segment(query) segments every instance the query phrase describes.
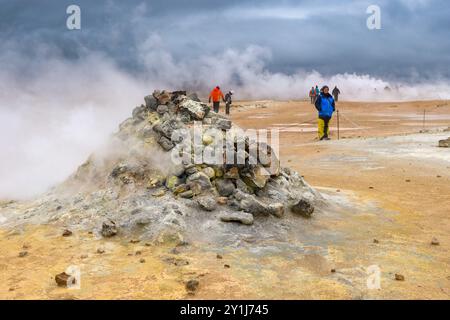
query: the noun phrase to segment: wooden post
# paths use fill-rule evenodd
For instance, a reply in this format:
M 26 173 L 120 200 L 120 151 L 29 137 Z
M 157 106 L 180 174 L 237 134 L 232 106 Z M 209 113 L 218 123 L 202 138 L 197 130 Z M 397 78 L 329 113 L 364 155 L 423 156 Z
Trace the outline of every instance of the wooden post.
M 426 111 L 424 108 L 423 115 L 423 132 L 425 129 L 425 117 Z

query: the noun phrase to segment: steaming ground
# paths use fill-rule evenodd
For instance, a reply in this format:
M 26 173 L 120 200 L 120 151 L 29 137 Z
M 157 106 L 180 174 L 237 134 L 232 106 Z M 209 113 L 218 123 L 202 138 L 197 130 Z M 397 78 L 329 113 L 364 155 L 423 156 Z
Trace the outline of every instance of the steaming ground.
M 337 141 L 333 121 L 331 141 L 318 142 L 312 130 L 300 131 L 315 127 L 315 112 L 307 101 L 280 102 L 266 101 L 247 101 L 232 110 L 232 119 L 244 128 L 277 127 L 289 128 L 280 134 L 281 141 L 280 150 L 282 163 L 297 170 L 322 193 L 329 204 L 328 208 L 320 208 L 311 220 L 301 220 L 295 225 L 280 226 L 283 232 L 289 230 L 297 235 L 286 242 L 270 238 L 258 242 L 249 234 L 242 242 L 224 247 L 205 243 L 176 247 L 170 244 L 148 246 L 145 242 L 129 242 L 129 238 L 99 239 L 87 232 L 77 231 L 70 237 L 61 237 L 63 225 L 25 226 L 18 230 L 0 230 L 0 255 L 6 258 L 0 262 L 0 298 L 98 299 L 102 298 L 131 299 L 191 299 L 185 288 L 185 282 L 195 277 L 201 283 L 193 298 L 264 299 L 450 299 L 449 231 L 450 157 L 448 149 L 437 148 L 437 140 L 450 135 L 445 129 L 450 126 L 450 105 L 444 101 L 393 103 L 339 103 L 339 110 L 354 122 L 342 119 L 341 127 L 351 129 L 342 133 L 344 139 Z M 53 278 L 55 274 L 63 271 L 69 265 L 78 265 L 82 271 L 82 285 L 80 291 L 56 287 Z M 371 290 L 366 287 L 368 266 L 379 266 L 381 273 L 381 289 Z M 424 132 L 421 117 L 424 108 L 429 116 Z M 395 281 L 395 274 L 404 275 L 404 281 Z M 29 251 L 26 257 L 17 256 L 23 249 Z M 430 244 L 435 237 L 439 245 Z M 103 255 L 96 252 L 99 248 L 104 250 Z
M 422 84 L 409 84 L 393 83 L 367 75 L 347 74 L 325 76 L 313 71 L 308 72 L 300 70 L 287 74 L 270 72 L 265 67 L 271 59 L 271 53 L 268 49 L 252 45 L 242 50 L 228 49 L 217 55 L 205 55 L 195 58 L 175 59 L 167 49 L 158 35 L 153 35 L 138 45 L 138 62 L 144 67 L 135 74 L 122 70 L 112 61 L 100 53 L 84 52 L 83 59 L 71 61 L 60 58 L 52 49 L 44 44 L 36 44 L 34 60 L 15 52 L 16 47 L 7 42 L 0 56 L 0 61 L 4 67 L 0 76 L 0 147 L 2 151 L 0 158 L 0 199 L 19 199 L 32 197 L 44 192 L 50 187 L 65 179 L 92 151 L 97 149 L 120 121 L 128 115 L 130 104 L 141 104 L 141 97 L 157 88 L 178 89 L 182 87 L 198 91 L 205 97 L 213 85 L 220 84 L 224 90 L 235 89 L 237 99 L 273 99 L 282 100 L 303 98 L 313 84 L 338 85 L 343 93 L 342 99 L 358 101 L 372 101 L 450 98 L 450 84 L 445 80 Z M 383 90 L 388 85 L 392 91 Z

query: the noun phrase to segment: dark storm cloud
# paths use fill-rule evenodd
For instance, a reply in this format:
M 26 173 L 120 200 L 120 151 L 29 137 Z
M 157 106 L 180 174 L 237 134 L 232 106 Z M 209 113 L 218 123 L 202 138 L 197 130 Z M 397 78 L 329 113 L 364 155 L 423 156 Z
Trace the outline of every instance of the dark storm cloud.
M 450 64 L 450 21 L 450 4 L 446 0 L 348 1 L 214 1 L 209 0 L 195 1 L 87 1 L 0 1 L 0 40 L 4 47 L 9 43 L 21 43 L 13 48 L 32 56 L 39 48 L 44 47 L 48 54 L 61 55 L 68 59 L 82 58 L 85 51 L 101 52 L 113 59 L 123 68 L 132 71 L 140 70 L 138 45 L 152 34 L 159 34 L 166 49 L 177 59 L 191 58 L 201 54 L 217 54 L 228 48 L 243 49 L 250 45 L 257 45 L 271 49 L 272 57 L 267 66 L 270 71 L 292 73 L 298 69 L 319 71 L 324 74 L 332 74 L 348 72 L 364 73 L 386 78 L 437 77 L 450 77 L 449 68 L 441 67 Z M 70 3 L 80 5 L 82 12 L 82 31 L 69 31 L 65 28 L 66 8 Z M 382 30 L 372 32 L 366 28 L 366 9 L 371 3 L 381 6 Z

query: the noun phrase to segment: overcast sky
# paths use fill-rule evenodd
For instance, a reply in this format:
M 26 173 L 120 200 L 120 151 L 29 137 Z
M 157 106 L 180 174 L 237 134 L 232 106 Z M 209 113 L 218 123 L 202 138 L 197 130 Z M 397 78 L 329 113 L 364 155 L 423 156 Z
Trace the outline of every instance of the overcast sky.
M 356 1 L 328 0 L 301 1 L 233 0 L 222 1 L 202 0 L 103 1 L 77 0 L 40 1 L 0 0 L 0 43 L 3 51 L 25 54 L 34 58 L 33 63 L 39 63 L 49 55 L 59 55 L 67 59 L 83 59 L 87 52 L 102 52 L 125 70 L 132 72 L 142 71 L 142 46 L 149 38 L 158 40 L 157 46 L 162 47 L 176 61 L 195 58 L 200 55 L 216 55 L 228 49 L 244 50 L 251 44 L 267 49 L 269 54 L 265 66 L 271 72 L 293 73 L 300 69 L 307 72 L 315 70 L 325 75 L 348 73 L 368 74 L 385 79 L 434 79 L 438 77 L 450 78 L 450 4 L 448 0 L 360 0 Z M 78 4 L 81 9 L 81 31 L 69 31 L 66 27 L 66 9 L 69 4 Z M 380 5 L 382 30 L 370 30 L 366 27 L 367 7 L 372 4 Z M 31 71 L 29 62 L 24 69 Z M 151 51 L 153 47 L 147 46 L 144 50 Z M 16 60 L 12 64 L 24 63 Z

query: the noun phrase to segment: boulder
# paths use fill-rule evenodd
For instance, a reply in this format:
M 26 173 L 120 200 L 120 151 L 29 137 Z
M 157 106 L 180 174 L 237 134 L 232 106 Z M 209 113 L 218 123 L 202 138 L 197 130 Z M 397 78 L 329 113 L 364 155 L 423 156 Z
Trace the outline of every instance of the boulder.
M 149 96 L 144 97 L 145 102 L 145 106 L 151 110 L 156 110 L 158 103 L 157 99 L 153 96 L 151 95 L 147 95 Z
M 187 99 L 185 99 L 179 104 L 178 109 L 180 113 L 188 114 L 193 120 L 201 120 L 207 115 L 210 110 L 210 109 L 206 104 L 199 102 Z
M 202 171 L 204 173 L 211 179 L 215 177 L 215 171 L 214 169 L 210 167 L 205 167 L 207 168 L 203 168 Z
M 103 222 L 101 231 L 101 235 L 104 237 L 111 237 L 115 236 L 118 232 L 118 230 L 116 225 L 114 221 L 110 220 Z
M 262 166 L 258 166 L 245 173 L 244 173 L 242 178 L 243 180 L 249 187 L 254 188 L 263 188 L 266 184 L 270 177 L 270 176 L 266 170 Z
M 450 147 L 450 138 L 446 138 L 448 139 L 440 140 L 439 143 L 439 147 L 448 148 Z
M 284 216 L 285 206 L 281 203 L 272 203 L 268 205 L 268 207 L 269 213 L 274 216 L 280 218 Z
M 201 196 L 196 199 L 196 201 L 200 208 L 206 211 L 213 211 L 216 209 L 217 205 L 216 200 L 211 196 Z
M 220 220 L 224 222 L 237 222 L 241 223 L 245 225 L 249 225 L 253 224 L 254 220 L 254 219 L 253 215 L 242 211 L 237 211 L 235 212 L 229 213 L 225 213 L 220 216 Z
M 193 190 L 188 190 L 186 191 L 181 193 L 178 195 L 182 198 L 191 198 L 195 195 L 194 194 Z
M 202 190 L 206 190 L 211 188 L 212 186 L 210 179 L 205 173 L 201 172 L 197 172 L 197 173 L 191 175 L 187 177 L 186 182 L 189 183 L 195 182 L 199 184 L 200 185 Z
M 161 115 L 169 111 L 169 109 L 167 105 L 158 105 L 157 110 L 156 110 L 158 114 L 162 114 Z
M 160 136 L 160 137 L 157 141 L 160 146 L 166 151 L 169 151 L 174 148 L 175 144 L 168 138 L 164 136 Z
M 171 94 L 168 92 L 164 90 L 162 91 L 154 91 L 153 96 L 157 101 L 158 103 L 164 105 L 170 102 L 171 100 Z
M 225 197 L 229 196 L 233 194 L 236 188 L 232 181 L 229 179 L 218 179 L 215 181 L 215 185 L 218 192 L 221 196 L 225 196 Z
M 172 175 L 172 176 L 167 177 L 165 185 L 168 189 L 173 190 L 177 187 L 182 184 L 182 180 L 178 177 L 176 175 Z
M 311 217 L 314 211 L 314 207 L 310 201 L 304 198 L 303 198 L 299 200 L 295 203 L 295 204 L 291 206 L 291 211 L 297 214 L 301 215 L 305 217 Z
M 174 131 L 175 130 L 179 128 L 179 126 L 178 122 L 174 119 L 169 119 L 159 123 L 158 123 L 153 126 L 153 130 L 169 139 L 171 139 L 172 135 Z

